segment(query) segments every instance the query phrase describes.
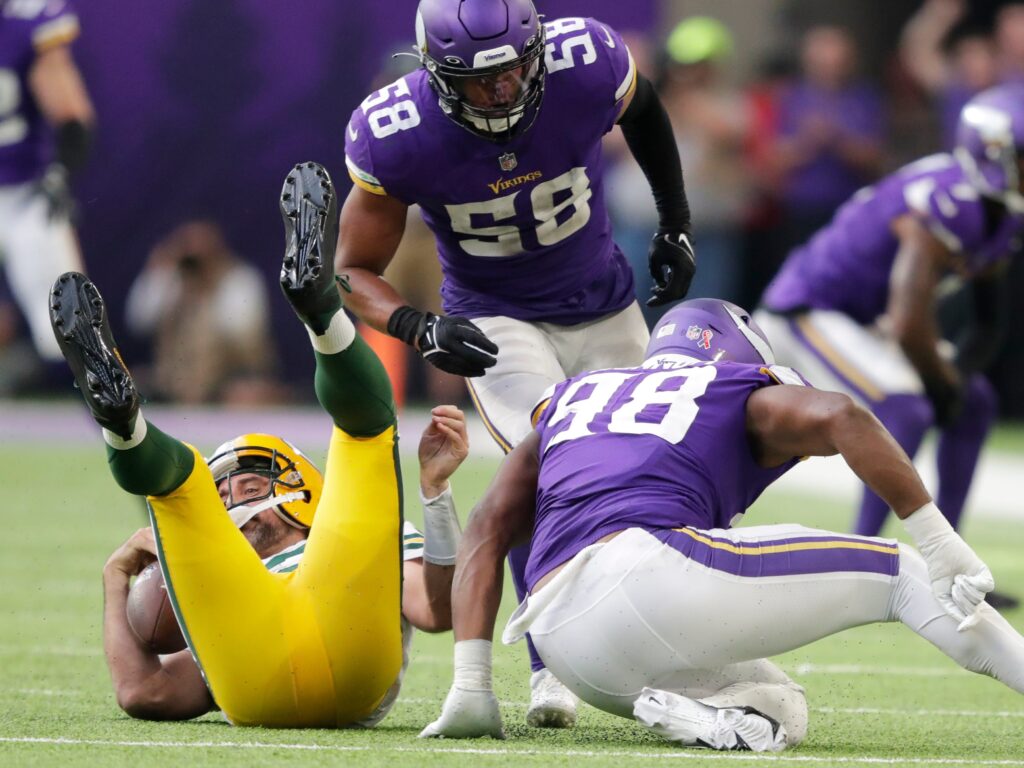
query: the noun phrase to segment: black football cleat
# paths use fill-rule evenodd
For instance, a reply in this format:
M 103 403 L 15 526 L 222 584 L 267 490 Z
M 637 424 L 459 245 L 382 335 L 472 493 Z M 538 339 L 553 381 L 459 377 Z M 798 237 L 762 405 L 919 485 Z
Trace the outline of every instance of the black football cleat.
M 55 337 L 94 418 L 100 425 L 125 439 L 130 439 L 140 400 L 132 378 L 117 349 L 106 315 L 105 304 L 96 286 L 85 276 L 77 272 L 66 272 L 57 278 L 50 292 L 50 318 Z
M 325 333 L 333 315 L 343 306 L 334 273 L 333 262 L 338 233 L 337 200 L 331 180 L 326 170 L 316 162 L 307 162 L 295 166 L 288 174 L 281 193 L 280 206 L 286 233 L 286 249 L 280 276 L 282 290 L 299 318 L 317 334 Z

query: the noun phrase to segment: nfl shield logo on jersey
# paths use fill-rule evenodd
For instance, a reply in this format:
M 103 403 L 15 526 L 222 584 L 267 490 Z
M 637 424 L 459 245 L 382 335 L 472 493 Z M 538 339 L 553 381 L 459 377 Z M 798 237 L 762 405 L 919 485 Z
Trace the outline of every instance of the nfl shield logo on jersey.
M 511 152 L 500 155 L 498 159 L 500 167 L 503 171 L 510 171 L 516 168 L 518 163 L 517 159 L 514 153 Z

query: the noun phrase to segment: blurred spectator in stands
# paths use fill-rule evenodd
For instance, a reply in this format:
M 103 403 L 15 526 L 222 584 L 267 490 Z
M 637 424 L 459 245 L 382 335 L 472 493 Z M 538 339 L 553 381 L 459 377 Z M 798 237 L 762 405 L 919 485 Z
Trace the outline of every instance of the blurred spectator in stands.
M 783 216 L 780 198 L 780 175 L 775 153 L 779 130 L 781 96 L 792 83 L 796 74 L 796 60 L 787 53 L 777 52 L 765 58 L 759 65 L 755 78 L 746 91 L 750 117 L 750 129 L 746 137 L 745 150 L 753 190 L 751 202 L 746 213 L 743 231 L 742 265 L 738 305 L 743 306 L 757 306 L 762 292 L 786 257 L 785 243 L 779 232 Z
M 700 264 L 688 297 L 712 296 L 736 300 L 742 240 L 741 223 L 752 189 L 744 158 L 744 144 L 750 124 L 746 102 L 740 92 L 724 84 L 723 66 L 734 48 L 731 33 L 722 23 L 710 17 L 695 16 L 682 21 L 671 31 L 664 48 L 656 84 L 675 131 L 694 225 L 695 248 Z M 651 234 L 658 225 L 649 186 L 636 163 L 627 158 L 610 173 L 607 193 L 615 215 L 615 239 L 630 259 L 639 285 L 647 285 L 649 278 L 646 254 Z M 650 324 L 665 310 L 645 310 Z
M 1012 2 L 1001 7 L 996 16 L 995 29 L 995 38 L 998 51 L 1000 70 L 1000 81 L 1005 82 L 1024 82 L 1024 3 Z
M 987 30 L 975 25 L 965 25 L 969 10 L 967 0 L 926 0 L 904 29 L 900 43 L 900 55 L 903 66 L 916 82 L 936 100 L 942 135 L 942 146 L 948 150 L 954 145 L 956 125 L 963 105 L 975 94 L 999 82 L 999 66 L 995 44 Z
M 218 226 L 210 221 L 190 221 L 180 226 L 154 248 L 145 267 L 132 286 L 127 299 L 126 322 L 134 334 L 153 337 L 153 369 L 141 377 L 154 396 L 183 404 L 218 402 L 253 404 L 281 400 L 281 390 L 269 377 L 273 359 L 266 286 L 260 272 L 240 260 L 229 249 Z
M 861 186 L 877 177 L 881 169 L 883 138 L 883 111 L 879 94 L 873 85 L 856 80 L 856 52 L 853 41 L 845 30 L 831 26 L 816 26 L 805 32 L 801 48 L 801 79 L 783 94 L 780 104 L 780 137 L 776 149 L 785 219 L 785 240 L 790 247 L 802 243 L 829 220 L 836 208 Z M 695 226 L 700 227 L 700 220 L 695 217 Z

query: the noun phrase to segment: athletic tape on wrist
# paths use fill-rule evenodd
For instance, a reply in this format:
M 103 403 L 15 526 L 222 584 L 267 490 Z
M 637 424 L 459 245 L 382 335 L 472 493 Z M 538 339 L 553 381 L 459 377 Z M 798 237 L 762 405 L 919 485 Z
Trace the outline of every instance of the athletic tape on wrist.
M 902 521 L 905 529 L 915 543 L 919 544 L 930 540 L 937 536 L 944 536 L 954 532 L 952 526 L 933 502 L 929 502 L 914 512 Z
M 465 690 L 480 691 L 492 691 L 492 642 L 484 639 L 470 639 L 456 642 L 454 646 L 454 686 Z
M 420 496 L 423 507 L 424 531 L 424 561 L 435 565 L 450 566 L 455 564 L 458 543 L 461 537 L 461 529 L 455 509 L 450 484 L 442 493 L 431 499 L 425 498 L 421 489 Z

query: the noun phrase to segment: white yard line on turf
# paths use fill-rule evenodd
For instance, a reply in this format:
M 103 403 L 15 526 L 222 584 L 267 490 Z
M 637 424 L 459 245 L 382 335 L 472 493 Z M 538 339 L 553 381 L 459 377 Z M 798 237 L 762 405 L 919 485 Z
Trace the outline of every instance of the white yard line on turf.
M 130 741 L 41 737 L 0 737 L 0 743 L 139 748 L 261 749 L 336 752 L 370 752 L 465 754 L 486 756 L 529 755 L 534 756 L 607 758 L 611 757 L 653 759 L 763 761 L 782 763 L 819 763 L 853 765 L 925 765 L 1024 766 L 1024 760 L 1009 759 L 975 760 L 964 758 L 882 758 L 878 757 L 744 754 L 707 752 L 703 751 L 651 752 L 620 750 L 593 751 L 572 749 L 566 750 L 511 749 L 503 748 L 438 747 L 426 746 L 421 747 L 389 746 L 380 744 L 361 746 L 256 742 L 186 742 Z
M 811 675 L 815 674 L 832 675 L 874 675 L 938 677 L 959 676 L 969 674 L 966 670 L 958 668 L 873 665 L 845 664 L 827 664 L 801 663 L 792 668 L 795 675 Z

